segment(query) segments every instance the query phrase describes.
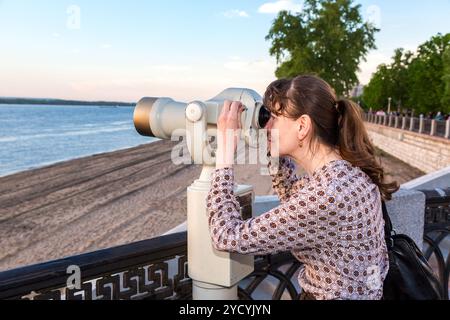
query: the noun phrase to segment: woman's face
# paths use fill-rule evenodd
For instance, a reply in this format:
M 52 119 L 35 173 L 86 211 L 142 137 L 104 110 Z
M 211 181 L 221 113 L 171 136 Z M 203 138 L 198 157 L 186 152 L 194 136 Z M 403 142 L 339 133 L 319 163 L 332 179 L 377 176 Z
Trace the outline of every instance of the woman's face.
M 299 126 L 298 122 L 294 120 L 281 115 L 279 116 L 272 114 L 272 116 L 265 128 L 268 130 L 268 143 L 270 146 L 271 155 L 274 156 L 278 154 L 280 156 L 288 156 L 294 154 L 295 150 L 299 148 L 298 144 L 299 142 L 298 138 Z

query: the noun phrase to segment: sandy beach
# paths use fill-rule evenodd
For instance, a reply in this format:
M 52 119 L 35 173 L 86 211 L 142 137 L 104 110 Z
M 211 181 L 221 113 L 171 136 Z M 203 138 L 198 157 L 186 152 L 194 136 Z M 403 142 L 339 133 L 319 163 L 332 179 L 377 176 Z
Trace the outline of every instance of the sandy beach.
M 186 218 L 186 188 L 200 175 L 201 167 L 197 165 L 175 165 L 171 160 L 171 151 L 176 143 L 164 141 L 154 143 L 124 150 L 73 160 L 0 178 L 0 271 L 60 258 L 155 237 L 164 233 L 184 222 Z M 236 179 L 239 183 L 254 184 L 256 195 L 272 195 L 270 176 L 261 176 L 259 165 L 237 165 L 236 170 Z M 424 174 L 387 154 L 379 153 L 390 178 L 403 183 Z

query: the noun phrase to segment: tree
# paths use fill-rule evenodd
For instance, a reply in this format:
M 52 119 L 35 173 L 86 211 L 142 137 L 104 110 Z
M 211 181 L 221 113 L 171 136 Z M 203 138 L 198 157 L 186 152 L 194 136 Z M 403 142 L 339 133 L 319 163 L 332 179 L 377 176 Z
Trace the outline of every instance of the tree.
M 387 98 L 384 97 L 389 97 L 389 91 L 387 87 L 388 81 L 388 68 L 385 64 L 381 64 L 383 65 L 378 66 L 377 71 L 372 77 L 371 81 L 369 83 L 364 89 L 362 99 L 366 105 L 377 109 L 385 107 L 387 103 Z
M 423 44 L 418 49 L 417 55 L 413 60 L 410 65 L 408 72 L 409 100 L 409 104 L 415 108 L 419 112 L 426 112 L 443 111 L 444 107 L 442 101 L 445 91 L 445 84 L 443 80 L 444 74 L 444 53 L 450 45 L 450 33 L 445 35 L 439 34 Z
M 378 67 L 377 72 L 373 75 L 371 80 L 364 90 L 363 98 L 366 103 L 377 108 L 381 106 L 385 108 L 388 102 L 388 98 L 392 98 L 391 105 L 402 108 L 409 99 L 408 74 L 408 68 L 411 62 L 413 55 L 411 51 L 404 52 L 404 49 L 400 48 L 395 50 L 394 56 L 392 58 L 393 62 L 389 65 L 383 64 Z
M 295 76 L 299 74 L 314 73 L 330 83 L 335 89 L 338 95 L 347 94 L 358 82 L 357 73 L 360 62 L 364 60 L 366 55 L 370 49 L 376 49 L 374 36 L 378 29 L 368 22 L 364 22 L 360 11 L 361 5 L 353 5 L 353 0 L 305 0 L 303 11 L 295 15 L 285 11 L 280 12 L 274 22 L 265 40 L 272 40 L 270 54 L 276 58 L 279 65 L 275 73 L 278 78 Z
M 450 45 L 446 50 L 443 56 L 443 60 L 444 70 L 442 79 L 444 83 L 444 93 L 441 101 L 442 107 L 442 111 L 450 113 Z
M 392 59 L 393 63 L 380 65 L 369 83 L 365 88 L 363 98 L 366 104 L 376 108 L 386 105 L 389 97 L 393 98 L 393 104 L 403 108 L 406 104 L 408 108 L 413 109 L 419 113 L 425 113 L 439 111 L 449 112 L 450 103 L 450 53 L 448 53 L 450 46 L 450 33 L 445 35 L 439 34 L 433 37 L 419 47 L 416 53 L 406 52 L 402 49 L 397 49 Z
M 390 76 L 389 91 L 389 95 L 392 99 L 392 106 L 397 106 L 400 110 L 404 104 L 408 102 L 409 97 L 408 78 L 408 70 L 413 54 L 411 51 L 404 52 L 404 49 L 400 48 L 401 49 L 396 49 L 393 58 L 393 62 L 390 67 Z

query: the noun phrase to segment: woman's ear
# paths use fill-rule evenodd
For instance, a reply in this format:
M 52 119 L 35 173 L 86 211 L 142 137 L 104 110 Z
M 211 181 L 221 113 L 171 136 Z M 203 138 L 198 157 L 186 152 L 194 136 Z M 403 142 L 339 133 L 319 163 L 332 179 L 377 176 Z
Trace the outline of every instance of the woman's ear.
M 307 136 L 310 130 L 311 124 L 310 118 L 308 115 L 304 115 L 302 116 L 296 120 L 297 134 L 298 139 L 301 141 L 303 141 Z

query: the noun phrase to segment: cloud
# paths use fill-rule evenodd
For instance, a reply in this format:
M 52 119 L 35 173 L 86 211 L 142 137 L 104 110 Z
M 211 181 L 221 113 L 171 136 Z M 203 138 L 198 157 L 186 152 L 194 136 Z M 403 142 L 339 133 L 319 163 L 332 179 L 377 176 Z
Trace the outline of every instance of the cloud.
M 360 83 L 364 85 L 368 84 L 374 72 L 376 72 L 377 68 L 380 64 L 387 63 L 391 62 L 391 56 L 387 55 L 380 52 L 373 52 L 366 57 L 367 61 L 361 63 L 359 67 L 360 70 L 357 74 Z
M 107 43 L 105 43 L 101 45 L 101 48 L 104 49 L 108 49 L 112 48 L 112 45 Z
M 95 100 L 136 101 L 145 96 L 170 97 L 177 101 L 187 102 L 197 100 L 203 101 L 214 97 L 226 88 L 235 87 L 250 88 L 262 95 L 270 83 L 275 80 L 276 61 L 273 57 L 262 55 L 261 57 L 247 58 L 232 53 L 225 61 L 210 61 L 200 65 L 185 63 L 142 63 L 130 66 L 112 66 L 100 64 L 88 65 L 79 65 L 75 68 L 67 68 L 63 70 L 48 70 L 40 68 L 31 71 L 31 75 L 24 76 L 25 72 L 17 72 L 17 68 L 11 66 L 4 72 L 0 73 L 0 83 L 6 83 L 0 89 L 0 95 L 50 97 L 72 99 Z
M 149 71 L 156 71 L 173 72 L 177 72 L 192 71 L 193 69 L 193 67 L 188 65 L 154 65 L 146 67 Z
M 63 74 L 69 79 L 59 82 L 68 84 L 64 90 L 67 96 L 81 96 L 85 99 L 97 100 L 101 99 L 135 101 L 145 96 L 170 97 L 178 101 L 206 100 L 214 97 L 225 89 L 232 87 L 251 88 L 262 95 L 270 83 L 276 79 L 274 72 L 276 68 L 276 61 L 270 57 L 262 57 L 258 59 L 244 59 L 234 55 L 223 63 L 214 63 L 201 66 L 194 66 L 179 64 L 160 64 L 140 66 L 132 68 L 89 67 L 89 72 L 94 73 L 95 77 L 86 79 L 84 69 L 76 70 L 76 74 Z M 49 91 L 52 86 L 48 85 Z
M 223 13 L 223 15 L 227 18 L 249 18 L 249 15 L 244 11 L 235 9 L 233 10 L 229 10 Z
M 277 67 L 276 60 L 271 57 L 248 60 L 242 58 L 238 56 L 232 56 L 223 66 L 223 70 L 219 71 L 218 72 L 232 81 L 227 86 L 231 86 L 245 87 L 253 89 L 262 94 L 264 93 L 267 87 L 272 81 L 276 80 L 275 71 Z
M 303 7 L 303 5 L 299 3 L 295 3 L 291 0 L 281 0 L 279 1 L 266 3 L 260 6 L 258 10 L 259 13 L 268 14 L 276 14 L 283 10 L 288 11 L 290 11 L 294 13 L 298 13 L 302 11 Z
M 360 83 L 365 85 L 369 83 L 371 79 L 373 74 L 377 71 L 377 67 L 382 64 L 388 64 L 392 63 L 392 56 L 393 58 L 395 48 L 402 48 L 406 51 L 412 51 L 413 53 L 417 52 L 418 45 L 408 43 L 402 45 L 400 44 L 394 48 L 394 47 L 376 51 L 369 54 L 366 58 L 367 61 L 363 61 L 359 66 L 360 71 L 357 73 Z
M 401 48 L 405 49 L 405 51 L 417 52 L 419 45 L 420 44 L 412 44 L 406 43 L 408 44 L 400 45 L 399 44 L 399 48 Z
M 260 59 L 249 61 L 244 60 L 238 56 L 231 56 L 229 61 L 224 64 L 224 68 L 228 70 L 237 71 L 243 73 L 264 73 L 268 72 L 274 73 L 277 64 L 273 61 L 268 60 Z

